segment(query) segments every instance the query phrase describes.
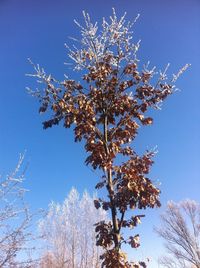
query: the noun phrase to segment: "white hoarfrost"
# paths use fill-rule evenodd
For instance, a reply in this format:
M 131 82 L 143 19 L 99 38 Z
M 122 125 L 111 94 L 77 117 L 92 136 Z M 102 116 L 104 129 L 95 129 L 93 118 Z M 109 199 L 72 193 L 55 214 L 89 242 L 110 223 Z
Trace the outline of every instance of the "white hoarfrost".
M 62 204 L 52 202 L 50 203 L 47 215 L 39 223 L 39 228 L 45 242 L 44 252 L 41 264 L 41 267 L 46 268 L 54 267 L 55 268 L 61 267 L 66 268 L 95 268 L 100 267 L 99 256 L 100 252 L 100 248 L 97 247 L 95 241 L 95 228 L 94 224 L 105 219 L 106 215 L 105 211 L 99 209 L 97 210 L 94 206 L 93 199 L 86 191 L 81 198 L 76 189 L 73 187 L 68 196 Z

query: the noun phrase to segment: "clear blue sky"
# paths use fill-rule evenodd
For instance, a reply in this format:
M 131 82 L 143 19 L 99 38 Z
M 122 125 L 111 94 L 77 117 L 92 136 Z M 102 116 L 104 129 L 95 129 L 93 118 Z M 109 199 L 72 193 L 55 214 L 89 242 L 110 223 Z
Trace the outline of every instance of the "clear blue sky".
M 100 1 L 88 0 L 75 0 L 71 1 L 63 0 L 0 0 L 0 145 L 0 173 L 5 174 L 16 165 L 18 154 L 26 149 L 26 161 L 30 162 L 26 177 L 26 186 L 30 191 L 27 198 L 33 208 L 46 207 L 50 200 L 62 201 L 73 185 L 81 192 L 87 188 L 91 193 L 98 178 L 98 172 L 94 173 L 84 165 L 85 154 L 80 144 L 74 144 L 72 132 L 61 127 L 56 127 L 43 131 L 41 122 L 45 119 L 38 114 L 38 102 L 26 93 L 25 86 L 36 86 L 32 79 L 25 77 L 25 73 L 33 72 L 27 60 L 28 57 L 45 68 L 45 70 L 60 79 L 69 71 L 63 64 L 67 59 L 64 43 L 68 41 L 68 36 L 78 36 L 78 30 L 73 22 L 74 18 L 79 19 L 83 9 L 89 12 L 94 20 L 100 20 L 103 16 L 108 17 L 111 12 L 111 8 L 115 6 L 117 14 L 121 15 L 127 10 L 127 19 L 133 19 L 139 12 L 141 16 L 134 29 L 134 40 L 142 39 L 141 46 L 138 56 L 143 63 L 149 61 L 160 69 L 170 62 L 169 74 L 175 72 L 186 63 L 192 64 L 188 71 L 178 80 L 177 85 L 181 90 L 169 98 L 164 104 L 162 110 L 156 112 L 153 126 L 141 129 L 134 145 L 140 152 L 157 145 L 159 150 L 150 177 L 161 182 L 163 208 L 155 211 L 150 210 L 142 225 L 137 231 L 141 232 L 142 239 L 141 256 L 155 256 L 161 249 L 161 242 L 152 231 L 153 225 L 158 224 L 158 218 L 168 199 L 178 201 L 188 197 L 200 201 L 199 191 L 200 181 L 200 104 L 200 0 L 170 0 L 166 1 L 152 0 L 104 0 Z

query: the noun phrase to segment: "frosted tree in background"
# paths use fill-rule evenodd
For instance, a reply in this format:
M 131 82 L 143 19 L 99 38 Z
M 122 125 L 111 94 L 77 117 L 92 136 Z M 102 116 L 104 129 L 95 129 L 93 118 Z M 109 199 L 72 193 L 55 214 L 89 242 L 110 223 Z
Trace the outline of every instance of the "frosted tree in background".
M 106 215 L 105 211 L 101 209 L 97 211 L 93 204 L 93 199 L 86 191 L 80 199 L 78 192 L 73 188 L 62 204 L 52 202 L 49 206 L 49 209 L 46 217 L 41 220 L 39 225 L 42 236 L 45 242 L 46 248 L 41 263 L 41 268 L 47 268 L 51 267 L 58 268 L 100 268 L 100 262 L 99 258 L 100 250 L 96 245 L 95 240 L 95 232 L 94 225 L 95 223 L 106 219 Z
M 22 154 L 17 165 L 13 172 L 12 172 L 6 176 L 1 176 L 0 179 L 0 267 L 9 268 L 18 268 L 33 267 L 34 262 L 30 253 L 32 252 L 33 248 L 31 248 L 29 243 L 33 238 L 32 234 L 29 228 L 32 222 L 32 214 L 30 214 L 29 209 L 27 205 L 24 200 L 24 194 L 26 191 L 23 187 L 24 176 L 24 172 L 21 170 L 24 158 Z
M 166 251 L 170 254 L 163 256 L 160 260 L 160 264 L 162 264 L 162 267 L 171 268 L 200 268 L 200 204 L 192 200 L 186 200 L 179 203 L 169 202 L 167 208 L 166 212 L 161 216 L 161 228 L 156 229 L 158 234 L 162 237 L 165 242 Z
M 103 248 L 105 252 L 101 255 L 102 267 L 111 268 L 147 267 L 144 262 L 129 262 L 122 248 L 123 244 L 129 244 L 133 249 L 140 246 L 139 235 L 134 229 L 141 221 L 143 214 L 138 213 L 138 209 L 154 208 L 160 206 L 159 196 L 161 192 L 148 176 L 149 171 L 153 161 L 154 151 L 147 151 L 142 155 L 138 155 L 131 145 L 137 134 L 140 127 L 151 125 L 154 119 L 148 115 L 151 109 L 159 109 L 163 101 L 174 92 L 175 88 L 174 84 L 179 76 L 188 66 L 183 67 L 177 74 L 168 79 L 167 72 L 168 65 L 163 72 L 156 72 L 155 67 L 150 68 L 148 63 L 139 71 L 139 61 L 136 56 L 139 48 L 139 42 L 133 42 L 133 33 L 132 28 L 138 16 L 133 23 L 125 21 L 125 15 L 118 19 L 114 9 L 109 21 L 103 19 L 100 30 L 97 23 L 92 23 L 89 15 L 83 11 L 85 26 L 75 21 L 81 32 L 81 39 L 76 42 L 76 46 L 68 49 L 70 58 L 74 64 L 74 70 L 79 71 L 81 75 L 81 81 L 76 81 L 67 77 L 62 82 L 58 81 L 51 75 L 47 75 L 39 65 L 33 65 L 35 72 L 32 76 L 36 78 L 39 83 L 45 85 L 44 89 L 34 91 L 30 90 L 32 94 L 38 97 L 41 104 L 39 113 L 51 112 L 50 119 L 44 122 L 44 129 L 49 128 L 62 122 L 65 128 L 73 127 L 76 143 L 84 139 L 85 149 L 88 154 L 85 163 L 95 169 L 99 169 L 103 172 L 96 189 L 104 188 L 108 193 L 104 197 L 95 199 L 95 205 L 97 209 L 101 208 L 110 212 L 111 220 L 103 220 L 96 223 L 96 233 L 97 245 Z M 126 238 L 124 228 L 133 229 L 132 234 Z M 132 210 L 131 214 L 126 212 Z

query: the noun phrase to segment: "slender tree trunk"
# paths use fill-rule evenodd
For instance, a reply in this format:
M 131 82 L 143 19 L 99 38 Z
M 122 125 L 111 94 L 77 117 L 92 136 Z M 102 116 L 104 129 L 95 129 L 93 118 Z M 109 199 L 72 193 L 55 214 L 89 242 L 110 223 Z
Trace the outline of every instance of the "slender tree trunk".
M 115 245 L 115 249 L 119 250 L 119 228 L 118 224 L 117 215 L 116 207 L 114 203 L 114 193 L 113 186 L 112 175 L 112 171 L 110 168 L 107 173 L 108 179 L 108 183 L 107 187 L 108 189 L 109 195 L 111 206 L 112 222 L 113 226 L 114 240 Z
M 117 212 L 116 207 L 114 201 L 114 192 L 112 176 L 112 169 L 108 169 L 107 172 L 107 188 L 109 193 L 109 197 L 111 206 L 112 222 L 114 239 L 115 247 L 116 250 L 119 250 L 120 245 L 119 242 L 119 227 L 117 217 Z M 107 157 L 110 154 L 108 146 L 108 122 L 107 117 L 105 114 L 104 121 L 104 144 L 106 155 Z

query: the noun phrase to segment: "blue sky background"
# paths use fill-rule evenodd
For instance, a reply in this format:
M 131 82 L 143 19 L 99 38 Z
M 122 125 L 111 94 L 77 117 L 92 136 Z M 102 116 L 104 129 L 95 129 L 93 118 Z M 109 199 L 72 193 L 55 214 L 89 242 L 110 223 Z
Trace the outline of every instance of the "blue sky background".
M 199 107 L 200 95 L 200 4 L 200 0 L 170 0 L 166 1 L 148 0 L 109 0 L 105 1 L 79 0 L 68 1 L 60 0 L 0 0 L 0 174 L 6 174 L 15 166 L 19 154 L 27 149 L 26 157 L 29 167 L 26 176 L 26 186 L 30 191 L 27 195 L 27 199 L 33 209 L 46 208 L 50 200 L 62 201 L 73 185 L 81 192 L 85 189 L 92 193 L 99 174 L 84 166 L 85 153 L 81 145 L 73 142 L 72 132 L 61 127 L 56 127 L 43 131 L 41 123 L 45 118 L 37 113 L 39 106 L 37 100 L 28 95 L 25 89 L 26 85 L 35 88 L 34 80 L 24 75 L 33 71 L 27 60 L 28 57 L 45 68 L 48 73 L 52 73 L 58 79 L 63 79 L 63 73 L 74 74 L 68 70 L 63 63 L 68 59 L 63 43 L 68 42 L 68 36 L 79 36 L 78 29 L 73 22 L 74 18 L 82 20 L 82 10 L 88 11 L 93 19 L 100 21 L 103 16 L 108 17 L 111 13 L 111 8 L 115 7 L 117 14 L 121 15 L 127 10 L 127 19 L 133 19 L 139 12 L 141 16 L 134 28 L 134 40 L 142 40 L 138 57 L 142 63 L 149 61 L 162 70 L 167 63 L 171 63 L 169 74 L 174 73 L 187 62 L 192 64 L 185 74 L 181 76 L 177 83 L 177 87 L 181 90 L 169 98 L 164 104 L 162 110 L 155 113 L 154 123 L 151 127 L 141 128 L 138 137 L 133 145 L 140 152 L 158 146 L 158 152 L 151 173 L 151 178 L 162 183 L 161 188 L 162 192 L 161 199 L 163 206 L 160 210 L 149 210 L 143 224 L 135 231 L 141 233 L 142 245 L 138 252 L 141 257 L 150 256 L 156 258 L 162 250 L 162 243 L 152 231 L 154 225 L 159 223 L 159 215 L 165 207 L 167 200 L 173 200 L 177 201 L 187 198 L 191 198 L 200 201 L 199 191 L 200 167 L 199 163 L 200 149 L 200 111 Z M 130 254 L 134 257 L 136 253 L 133 249 Z M 149 267 L 157 267 L 154 261 Z M 75 78 L 79 76 L 75 73 Z

